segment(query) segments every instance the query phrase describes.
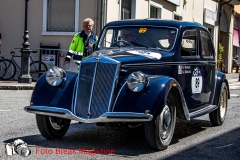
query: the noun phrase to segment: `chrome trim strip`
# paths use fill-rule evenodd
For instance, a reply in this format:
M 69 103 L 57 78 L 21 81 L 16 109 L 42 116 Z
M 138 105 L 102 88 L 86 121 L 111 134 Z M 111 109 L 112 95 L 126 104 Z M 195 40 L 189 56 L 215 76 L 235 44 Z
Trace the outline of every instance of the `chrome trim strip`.
M 91 108 L 92 100 L 93 91 L 95 83 L 96 73 L 98 65 L 99 62 L 96 62 L 95 69 L 94 70 L 94 74 L 93 81 L 91 82 L 93 82 L 91 87 L 91 91 L 90 89 L 91 93 L 89 99 L 88 112 L 89 114 L 91 109 L 89 108 Z
M 122 91 L 122 90 L 127 83 L 127 80 L 122 86 L 119 91 L 115 99 L 115 101 L 112 108 L 112 112 L 114 109 L 119 96 Z
M 209 113 L 214 110 L 217 109 L 218 106 L 216 105 L 209 105 L 199 110 L 189 113 L 190 118 L 192 119 L 201 115 L 203 115 L 207 113 Z
M 28 106 L 24 107 L 24 109 L 26 112 L 44 115 L 49 116 L 57 117 L 62 118 L 74 120 L 84 123 L 95 123 L 100 122 L 104 123 L 109 122 L 144 122 L 151 121 L 153 118 L 154 117 L 150 114 L 139 113 L 131 112 L 106 112 L 99 117 L 100 118 L 92 119 L 86 119 L 75 116 L 72 112 L 66 109 L 58 108 L 54 107 L 40 106 Z
M 73 91 L 72 102 L 71 106 L 71 110 L 74 111 L 74 109 L 76 102 L 77 99 L 76 98 L 78 89 L 78 85 L 77 85 L 79 80 L 79 76 L 77 76 L 74 86 L 75 90 Z

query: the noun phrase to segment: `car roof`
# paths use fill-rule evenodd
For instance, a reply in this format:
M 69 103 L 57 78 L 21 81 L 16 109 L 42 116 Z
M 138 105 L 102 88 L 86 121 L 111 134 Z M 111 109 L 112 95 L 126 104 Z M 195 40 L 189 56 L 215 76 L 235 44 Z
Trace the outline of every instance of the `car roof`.
M 143 25 L 154 26 L 163 26 L 179 28 L 192 27 L 197 27 L 201 28 L 206 29 L 205 27 L 200 24 L 195 22 L 179 21 L 171 20 L 153 19 L 127 19 L 129 20 L 112 21 L 105 25 L 105 27 L 116 26 L 139 26 Z

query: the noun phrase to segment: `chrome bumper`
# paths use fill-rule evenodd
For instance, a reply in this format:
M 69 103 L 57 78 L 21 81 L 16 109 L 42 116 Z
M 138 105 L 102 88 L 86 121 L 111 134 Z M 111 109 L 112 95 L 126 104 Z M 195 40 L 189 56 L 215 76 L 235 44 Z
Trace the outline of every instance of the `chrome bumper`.
M 23 108 L 26 112 L 44 115 L 62 118 L 74 120 L 84 123 L 94 123 L 101 122 L 105 123 L 110 122 L 144 122 L 151 121 L 153 118 L 154 117 L 150 114 L 139 113 L 131 112 L 106 112 L 99 117 L 94 119 L 86 119 L 79 117 L 75 115 L 70 111 L 69 110 L 60 108 L 43 106 L 27 106 Z

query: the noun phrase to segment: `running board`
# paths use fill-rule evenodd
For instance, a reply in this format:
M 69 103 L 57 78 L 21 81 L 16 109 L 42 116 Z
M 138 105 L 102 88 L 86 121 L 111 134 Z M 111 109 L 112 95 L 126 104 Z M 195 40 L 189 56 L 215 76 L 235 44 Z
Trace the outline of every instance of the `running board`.
M 206 114 L 211 112 L 218 108 L 218 106 L 216 105 L 211 105 L 207 106 L 199 110 L 192 112 L 189 113 L 190 119 L 192 119 L 198 117 L 199 117 Z

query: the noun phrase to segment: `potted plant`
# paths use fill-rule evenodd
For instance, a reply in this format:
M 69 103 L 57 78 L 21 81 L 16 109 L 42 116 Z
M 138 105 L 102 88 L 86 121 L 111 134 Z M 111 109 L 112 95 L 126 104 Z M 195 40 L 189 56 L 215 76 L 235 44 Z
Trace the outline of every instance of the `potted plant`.
M 224 67 L 222 56 L 223 52 L 224 52 L 224 48 L 222 44 L 219 44 L 219 48 L 218 46 L 219 51 L 217 61 L 217 68 L 221 70 L 219 71 L 222 71 Z

